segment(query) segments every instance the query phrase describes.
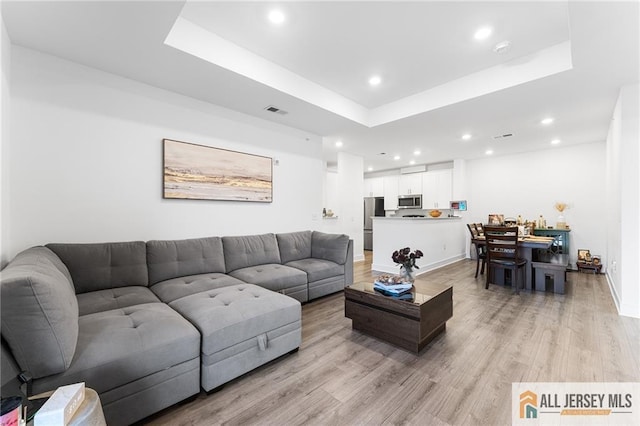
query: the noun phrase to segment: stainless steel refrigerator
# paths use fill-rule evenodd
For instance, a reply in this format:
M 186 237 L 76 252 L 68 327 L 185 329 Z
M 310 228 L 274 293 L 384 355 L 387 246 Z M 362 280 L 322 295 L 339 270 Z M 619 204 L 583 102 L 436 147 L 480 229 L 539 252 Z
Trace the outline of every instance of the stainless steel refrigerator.
M 373 234 L 372 221 L 371 217 L 376 216 L 385 216 L 384 203 L 384 197 L 364 197 L 364 250 L 373 250 Z

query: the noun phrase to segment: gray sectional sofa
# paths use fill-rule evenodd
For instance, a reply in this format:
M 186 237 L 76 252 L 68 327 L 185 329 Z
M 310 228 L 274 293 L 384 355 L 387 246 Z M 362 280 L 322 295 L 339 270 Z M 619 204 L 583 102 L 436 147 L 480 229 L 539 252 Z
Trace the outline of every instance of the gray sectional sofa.
M 204 390 L 209 391 L 267 362 L 297 349 L 301 342 L 301 303 L 341 290 L 353 280 L 353 242 L 345 235 L 303 231 L 294 233 L 202 238 L 185 240 L 86 244 L 52 244 L 30 248 L 19 254 L 2 271 L 1 287 L 2 383 L 13 380 L 19 372 L 28 372 L 32 378 L 33 393 L 48 391 L 66 384 L 82 382 L 99 393 L 108 425 L 130 424 Z

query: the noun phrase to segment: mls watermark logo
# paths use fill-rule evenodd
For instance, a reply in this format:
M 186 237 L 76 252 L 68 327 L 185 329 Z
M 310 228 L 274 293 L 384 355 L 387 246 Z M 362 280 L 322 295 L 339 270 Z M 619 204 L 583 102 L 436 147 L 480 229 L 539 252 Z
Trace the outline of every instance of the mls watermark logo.
M 640 425 L 640 383 L 636 382 L 607 383 L 587 382 L 581 383 L 573 382 L 569 383 L 549 382 L 512 383 L 512 425 L 519 425 L 603 425 Z
M 538 401 L 537 394 L 534 392 L 528 390 L 521 393 L 520 396 L 520 411 L 519 416 L 521 419 L 528 418 L 537 418 L 537 409 Z

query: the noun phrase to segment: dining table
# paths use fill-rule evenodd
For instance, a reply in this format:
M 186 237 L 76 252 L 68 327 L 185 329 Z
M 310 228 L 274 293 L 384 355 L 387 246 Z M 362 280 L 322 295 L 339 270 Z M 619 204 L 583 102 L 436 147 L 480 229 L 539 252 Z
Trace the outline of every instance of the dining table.
M 518 238 L 518 246 L 519 257 L 527 260 L 527 264 L 525 268 L 526 275 L 525 282 L 525 289 L 530 290 L 534 289 L 533 280 L 533 268 L 532 264 L 533 258 L 533 249 L 543 249 L 547 250 L 552 246 L 554 239 L 553 237 L 538 236 L 532 235 L 526 235 Z M 477 236 L 472 239 L 472 243 L 481 246 L 486 246 L 486 241 L 484 236 Z M 494 284 L 504 285 L 504 274 L 496 274 L 494 280 Z

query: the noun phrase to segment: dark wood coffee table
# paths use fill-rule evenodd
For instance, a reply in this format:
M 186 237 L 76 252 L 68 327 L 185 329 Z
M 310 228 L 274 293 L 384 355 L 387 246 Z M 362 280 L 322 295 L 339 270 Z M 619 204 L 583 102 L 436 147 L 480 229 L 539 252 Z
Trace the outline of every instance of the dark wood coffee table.
M 453 315 L 452 298 L 453 289 L 451 285 L 435 283 L 417 279 L 412 290 L 413 300 L 399 300 L 376 292 L 373 287 L 373 282 L 359 282 L 345 288 L 345 316 L 352 319 L 352 328 L 378 338 L 387 341 L 409 351 L 418 352 L 435 337 L 446 329 L 446 321 Z

